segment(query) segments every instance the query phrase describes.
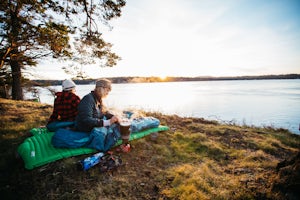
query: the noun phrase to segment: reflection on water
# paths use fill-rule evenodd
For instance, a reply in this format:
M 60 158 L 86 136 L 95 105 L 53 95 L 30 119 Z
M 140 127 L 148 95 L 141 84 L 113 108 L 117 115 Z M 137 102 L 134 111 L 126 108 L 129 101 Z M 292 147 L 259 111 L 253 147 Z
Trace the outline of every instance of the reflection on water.
M 167 114 L 176 114 L 182 116 L 202 117 L 208 119 L 216 119 L 225 122 L 234 122 L 238 124 L 244 124 L 248 125 L 282 127 L 290 130 L 294 133 L 299 134 L 300 112 L 300 80 L 247 80 L 243 81 L 210 81 L 188 82 L 156 83 L 113 84 L 113 89 L 104 102 L 109 106 L 120 110 L 129 109 L 140 109 L 149 111 L 160 112 Z M 77 88 L 77 94 L 82 97 L 94 89 L 94 85 L 79 85 Z M 53 97 L 47 90 L 43 89 L 40 97 L 42 102 L 53 104 Z M 62 90 L 60 86 L 53 86 L 58 91 Z

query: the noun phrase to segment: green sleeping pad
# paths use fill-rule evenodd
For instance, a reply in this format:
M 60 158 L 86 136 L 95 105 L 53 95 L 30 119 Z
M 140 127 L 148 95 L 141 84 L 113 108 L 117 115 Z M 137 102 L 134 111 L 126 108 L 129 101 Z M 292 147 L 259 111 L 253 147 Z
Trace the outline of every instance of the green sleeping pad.
M 25 164 L 25 169 L 32 169 L 52 162 L 61 159 L 79 155 L 93 153 L 97 151 L 95 149 L 85 148 L 78 148 L 74 149 L 64 148 L 56 148 L 52 146 L 51 141 L 54 132 L 48 132 L 47 128 L 43 127 L 44 128 L 34 128 L 30 130 L 30 134 L 34 135 L 26 139 L 23 143 L 19 145 L 18 149 L 18 153 L 22 158 Z M 169 127 L 160 125 L 159 127 L 147 129 L 136 133 L 131 133 L 129 141 L 141 138 L 155 132 L 165 131 L 169 129 Z M 119 145 L 123 142 L 120 139 L 115 146 Z

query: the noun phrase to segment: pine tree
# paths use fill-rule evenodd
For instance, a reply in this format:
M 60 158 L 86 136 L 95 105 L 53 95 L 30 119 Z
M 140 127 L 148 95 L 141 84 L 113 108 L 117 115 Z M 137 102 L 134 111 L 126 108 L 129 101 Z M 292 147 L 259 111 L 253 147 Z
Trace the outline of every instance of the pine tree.
M 97 27 L 98 23 L 107 24 L 112 19 L 121 16 L 121 9 L 126 4 L 124 0 L 4 0 L 0 2 L 0 69 L 10 69 L 5 72 L 10 73 L 12 80 L 12 98 L 16 100 L 23 100 L 22 85 L 22 69 L 30 67 L 36 66 L 41 58 L 50 56 L 55 59 L 71 59 L 75 49 L 70 46 L 70 37 L 74 37 L 77 44 L 88 46 L 91 51 L 91 56 L 104 60 L 105 65 L 110 67 L 114 66 L 120 57 L 111 51 L 111 44 L 104 41 Z

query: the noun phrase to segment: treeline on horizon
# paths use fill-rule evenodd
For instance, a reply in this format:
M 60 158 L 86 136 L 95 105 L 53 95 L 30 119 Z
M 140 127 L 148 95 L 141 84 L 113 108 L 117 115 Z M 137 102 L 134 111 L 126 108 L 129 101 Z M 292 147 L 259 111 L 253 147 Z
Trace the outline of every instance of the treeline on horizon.
M 300 79 L 300 74 L 287 74 L 283 75 L 270 75 L 248 76 L 232 76 L 216 77 L 210 76 L 188 77 L 168 77 L 161 79 L 163 78 L 157 77 L 104 77 L 110 80 L 114 83 L 140 83 L 161 82 L 171 82 L 192 81 L 212 81 L 233 80 L 260 80 L 281 79 Z M 43 85 L 60 85 L 62 81 L 63 80 L 31 80 L 36 86 Z M 76 84 L 92 84 L 98 79 L 73 79 Z

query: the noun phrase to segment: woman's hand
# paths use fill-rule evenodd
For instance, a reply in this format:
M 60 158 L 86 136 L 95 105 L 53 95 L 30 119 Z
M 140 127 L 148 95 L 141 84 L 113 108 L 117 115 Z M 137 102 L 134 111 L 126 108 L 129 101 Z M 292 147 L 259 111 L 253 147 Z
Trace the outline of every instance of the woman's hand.
M 120 120 L 117 116 L 113 116 L 110 120 L 111 125 L 112 124 L 115 123 L 120 122 Z

